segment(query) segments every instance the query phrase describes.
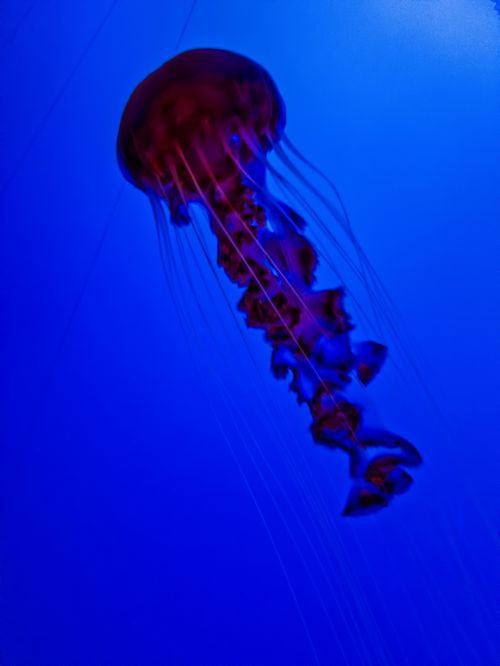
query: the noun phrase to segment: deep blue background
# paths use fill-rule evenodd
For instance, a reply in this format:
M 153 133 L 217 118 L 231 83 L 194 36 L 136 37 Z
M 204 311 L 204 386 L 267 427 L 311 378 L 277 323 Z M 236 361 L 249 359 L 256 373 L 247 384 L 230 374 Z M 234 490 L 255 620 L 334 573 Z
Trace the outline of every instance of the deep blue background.
M 496 606 L 499 586 L 495 523 L 498 509 L 498 252 L 500 209 L 500 20 L 489 0 L 252 0 L 198 0 L 184 34 L 190 3 L 128 0 L 113 3 L 11 0 L 1 3 L 0 394 L 0 662 L 1 666 L 333 664 L 344 665 L 493 665 L 498 657 Z M 256 332 L 245 332 L 248 352 L 216 287 L 209 282 L 199 247 L 193 249 L 205 278 L 192 260 L 179 271 L 175 292 L 194 317 L 196 330 L 181 328 L 163 279 L 151 212 L 144 196 L 124 182 L 115 162 L 115 138 L 122 109 L 134 85 L 171 55 L 182 37 L 180 47 L 213 46 L 236 50 L 257 59 L 272 73 L 288 105 L 288 132 L 305 153 L 334 178 L 345 198 L 359 238 L 396 302 L 412 353 L 450 428 L 444 427 L 411 374 L 387 368 L 368 393 L 385 424 L 416 443 L 426 459 L 412 490 L 383 513 L 352 521 L 339 517 L 348 489 L 345 459 L 311 444 L 306 409 L 299 409 L 285 387 L 268 376 L 269 350 Z M 185 272 L 190 274 L 208 321 L 196 311 Z

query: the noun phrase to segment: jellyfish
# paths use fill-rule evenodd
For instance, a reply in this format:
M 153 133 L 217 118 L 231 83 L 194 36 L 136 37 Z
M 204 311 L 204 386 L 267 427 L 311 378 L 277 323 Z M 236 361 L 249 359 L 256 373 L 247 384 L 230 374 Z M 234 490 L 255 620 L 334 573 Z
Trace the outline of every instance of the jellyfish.
M 327 289 L 315 289 L 318 252 L 305 234 L 307 220 L 286 203 L 275 197 L 266 184 L 267 171 L 274 170 L 267 155 L 274 150 L 295 169 L 281 148 L 284 142 L 298 157 L 302 157 L 284 133 L 286 119 L 285 104 L 272 78 L 262 66 L 242 55 L 219 49 L 193 49 L 175 56 L 149 75 L 133 90 L 122 115 L 117 142 L 118 163 L 125 178 L 149 197 L 158 226 L 166 221 L 160 210 L 167 209 L 171 225 L 189 225 L 191 204 L 204 206 L 210 228 L 217 240 L 217 264 L 243 292 L 237 306 L 249 328 L 260 329 L 271 349 L 271 371 L 277 379 L 290 378 L 289 386 L 300 404 L 306 404 L 311 417 L 310 432 L 315 443 L 346 453 L 351 484 L 343 514 L 350 517 L 373 512 L 386 507 L 395 496 L 404 493 L 413 482 L 408 470 L 421 464 L 421 457 L 411 442 L 382 428 L 368 425 L 362 404 L 351 395 L 354 382 L 367 386 L 380 370 L 387 356 L 387 346 L 371 340 L 355 342 L 352 335 L 354 325 L 344 305 L 345 290 L 342 285 Z

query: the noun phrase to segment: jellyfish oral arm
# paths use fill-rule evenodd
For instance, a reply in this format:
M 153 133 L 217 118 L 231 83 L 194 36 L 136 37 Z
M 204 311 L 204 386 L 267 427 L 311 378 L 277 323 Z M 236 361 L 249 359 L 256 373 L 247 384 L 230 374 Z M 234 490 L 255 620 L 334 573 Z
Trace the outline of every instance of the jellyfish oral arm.
M 393 497 L 406 491 L 413 481 L 405 467 L 414 467 L 422 463 L 419 454 L 409 442 L 387 431 L 368 428 L 363 424 L 363 409 L 348 398 L 350 384 L 356 379 L 365 385 L 373 379 L 385 361 L 387 350 L 385 346 L 373 341 L 353 343 L 351 339 L 352 324 L 343 304 L 344 294 L 341 288 L 318 291 L 313 289 L 317 261 L 316 252 L 305 236 L 290 227 L 278 211 L 288 209 L 285 205 L 266 204 L 265 188 L 261 188 L 259 196 L 248 180 L 243 176 L 236 187 L 222 195 L 215 182 L 211 197 L 210 190 L 199 193 L 211 216 L 211 225 L 218 239 L 218 263 L 232 282 L 245 289 L 237 308 L 245 315 L 246 326 L 263 330 L 265 338 L 272 348 L 271 370 L 279 380 L 291 376 L 290 389 L 296 394 L 298 402 L 308 406 L 312 419 L 310 429 L 314 441 L 330 448 L 343 450 L 349 456 L 349 468 L 353 483 L 343 515 L 359 515 L 372 512 L 387 506 Z

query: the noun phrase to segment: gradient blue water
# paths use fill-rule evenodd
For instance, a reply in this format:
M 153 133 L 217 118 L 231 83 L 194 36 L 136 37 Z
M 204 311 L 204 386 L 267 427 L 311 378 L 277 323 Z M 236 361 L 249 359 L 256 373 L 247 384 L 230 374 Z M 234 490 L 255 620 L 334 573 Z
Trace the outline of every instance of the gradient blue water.
M 174 289 L 197 319 L 185 338 L 163 280 L 151 212 L 143 195 L 122 182 L 113 149 L 121 111 L 134 85 L 173 53 L 192 4 L 130 1 L 76 3 L 18 0 L 1 4 L 1 273 L 0 660 L 2 666 L 119 664 L 214 665 L 321 664 L 378 665 L 491 665 L 498 662 L 498 553 L 494 544 L 498 510 L 498 281 L 500 112 L 500 20 L 490 0 L 336 0 L 332 2 L 198 0 L 179 47 L 212 46 L 236 50 L 257 59 L 273 74 L 288 105 L 288 132 L 303 151 L 334 178 L 345 198 L 359 238 L 397 303 L 414 355 L 450 427 L 446 431 L 413 378 L 387 369 L 369 392 L 384 424 L 414 441 L 426 458 L 413 489 L 385 512 L 357 521 L 339 517 L 348 490 L 346 460 L 311 444 L 305 415 L 285 388 L 268 377 L 269 351 L 256 332 L 246 334 L 249 355 L 217 290 L 210 295 L 193 259 L 186 264 L 208 319 L 201 321 L 182 270 Z M 218 366 L 198 375 L 191 353 Z M 208 326 L 224 351 L 219 354 Z

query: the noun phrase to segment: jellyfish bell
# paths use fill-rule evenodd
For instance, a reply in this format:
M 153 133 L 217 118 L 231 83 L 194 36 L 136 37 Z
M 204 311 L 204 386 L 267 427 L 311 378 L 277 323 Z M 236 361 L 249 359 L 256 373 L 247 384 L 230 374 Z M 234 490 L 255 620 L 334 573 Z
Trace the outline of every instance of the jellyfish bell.
M 284 135 L 285 105 L 274 82 L 264 68 L 242 55 L 215 49 L 197 49 L 177 55 L 147 77 L 133 92 L 123 113 L 118 136 L 118 161 L 125 177 L 148 196 L 152 204 L 161 245 L 167 222 L 164 210 L 165 205 L 171 222 L 178 227 L 192 222 L 189 211 L 190 204 L 203 204 L 217 241 L 217 262 L 232 282 L 245 290 L 238 304 L 248 327 L 260 329 L 272 349 L 271 370 L 278 379 L 292 378 L 289 387 L 299 403 L 307 405 L 312 419 L 310 429 L 314 442 L 347 453 L 352 485 L 343 515 L 362 515 L 382 509 L 411 486 L 411 477 L 404 468 L 419 466 L 422 458 L 408 441 L 387 431 L 367 428 L 364 407 L 351 397 L 353 381 L 367 386 L 381 369 L 387 353 L 385 346 L 373 341 L 352 342 L 351 336 L 354 326 L 344 306 L 344 287 L 315 290 L 318 255 L 314 246 L 302 232 L 306 221 L 289 206 L 275 197 L 266 186 L 266 172 L 271 172 L 290 191 L 289 183 L 270 163 L 266 155 L 272 148 L 283 163 L 311 192 L 318 194 L 279 145 L 281 140 L 304 165 L 318 172 Z M 347 216 L 342 217 L 320 193 L 319 198 L 352 238 Z M 311 206 L 306 206 L 313 218 L 324 224 Z
M 265 153 L 280 139 L 285 123 L 285 105 L 273 80 L 264 68 L 248 58 L 228 51 L 216 49 L 195 49 L 177 55 L 145 78 L 132 93 L 123 113 L 118 136 L 118 161 L 126 179 L 143 191 L 167 198 L 180 188 L 184 197 L 189 201 L 199 199 L 199 193 L 193 183 L 195 179 L 204 192 L 214 178 L 226 190 L 236 182 L 239 172 L 235 159 L 230 158 L 231 153 L 242 163 L 252 168 L 252 176 L 260 180 L 263 176 L 263 169 L 256 157 L 257 152 Z

